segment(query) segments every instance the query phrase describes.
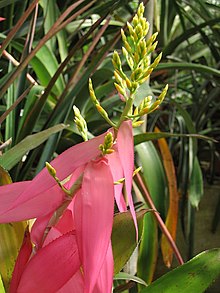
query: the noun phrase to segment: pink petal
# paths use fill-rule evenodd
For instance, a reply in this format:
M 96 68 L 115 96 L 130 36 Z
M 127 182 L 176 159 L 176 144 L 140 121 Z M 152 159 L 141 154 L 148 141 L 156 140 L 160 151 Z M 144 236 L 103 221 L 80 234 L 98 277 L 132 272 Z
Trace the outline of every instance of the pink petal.
M 22 245 L 18 256 L 16 262 L 12 277 L 12 279 L 10 285 L 10 293 L 15 293 L 17 292 L 17 288 L 19 283 L 26 264 L 28 261 L 32 252 L 32 244 L 30 240 L 30 235 L 28 231 L 28 229 L 25 233 Z
M 64 152 L 51 162 L 51 165 L 56 169 L 57 173 L 57 177 L 61 180 L 65 179 L 68 176 L 77 168 L 82 165 L 83 165 L 100 154 L 99 145 L 103 143 L 105 134 L 99 136 L 88 141 L 78 144 L 70 148 Z M 29 201 L 31 196 L 32 199 L 40 196 L 44 197 L 47 190 L 56 185 L 57 184 L 50 174 L 49 176 L 48 170 L 45 167 L 31 182 L 22 192 L 14 203 L 14 208 L 21 202 Z M 1 186 L 0 191 L 1 193 Z
M 44 244 L 42 243 L 45 231 L 50 220 L 54 213 L 55 212 L 50 212 L 50 213 L 37 218 L 34 223 L 31 230 L 31 240 L 34 244 L 37 250 Z
M 69 292 L 83 293 L 84 291 L 84 281 L 81 270 L 77 271 L 75 275 L 59 290 L 58 289 L 57 293 L 71 293 Z M 73 290 L 74 288 L 74 292 Z
M 136 233 L 138 233 L 138 230 L 136 216 L 133 201 L 131 192 L 132 186 L 132 182 L 134 167 L 134 144 L 133 140 L 132 123 L 129 119 L 128 121 L 124 121 L 121 125 L 118 132 L 117 141 L 118 148 L 119 154 L 124 171 L 125 181 L 125 185 L 129 204 L 131 213 L 133 218 L 136 230 Z
M 97 293 L 103 293 L 103 292 L 107 293 L 111 293 L 112 291 L 113 273 L 113 267 L 114 265 L 113 260 L 112 247 L 110 242 L 108 249 L 106 257 L 100 272 L 97 282 L 95 286 L 94 292 Z
M 85 167 L 85 163 L 84 165 L 82 165 L 74 170 L 72 174 L 71 175 L 70 180 L 65 183 L 65 187 L 66 189 L 70 189 L 75 182 L 80 176 L 84 171 Z
M 6 18 L 0 17 L 0 21 L 4 21 L 5 19 Z
M 47 245 L 49 243 L 53 240 L 57 238 L 63 234 L 65 234 L 71 231 L 75 230 L 75 226 L 73 222 L 73 217 L 72 212 L 70 209 L 66 209 L 64 213 L 56 225 L 50 229 L 48 234 L 44 242 L 43 246 Z
M 23 196 L 19 196 L 23 191 L 28 189 L 32 182 L 20 182 L 8 185 L 2 186 L 0 188 L 1 197 L 0 195 L 0 223 L 10 222 L 15 221 L 19 221 L 34 218 L 47 214 L 51 211 L 53 211 L 61 205 L 64 199 L 65 194 L 57 184 L 48 189 L 43 193 L 39 193 L 37 197 L 32 195 L 36 192 L 35 190 L 29 191 L 29 197 L 24 200 Z M 43 183 L 40 184 L 43 185 Z
M 104 157 L 96 161 L 91 161 L 87 166 L 84 173 L 83 182 L 81 192 L 78 192 L 76 196 L 74 209 L 76 225 L 77 240 L 79 249 L 80 257 L 82 261 L 85 283 L 85 293 L 92 293 L 94 287 L 105 259 L 110 241 L 113 221 L 114 197 L 114 193 L 113 180 L 109 166 Z
M 121 164 L 121 162 L 117 148 L 118 147 L 115 147 L 115 151 L 112 154 L 108 155 L 108 160 L 111 171 L 113 178 L 114 182 L 115 182 L 124 177 L 124 173 Z M 120 212 L 123 212 L 127 210 L 127 208 L 122 192 L 123 184 L 116 184 L 118 185 L 114 185 L 114 190 L 115 198 L 118 208 Z
M 76 242 L 76 238 L 73 232 L 70 232 L 58 238 L 37 252 L 28 263 L 24 271 L 22 276 L 16 293 L 23 293 L 56 292 L 63 287 L 78 270 L 79 270 L 80 264 L 77 245 Z
M 25 181 L 17 183 L 16 183 L 0 186 L 0 215 L 9 209 L 19 196 L 19 194 L 23 192 L 29 185 L 31 181 Z

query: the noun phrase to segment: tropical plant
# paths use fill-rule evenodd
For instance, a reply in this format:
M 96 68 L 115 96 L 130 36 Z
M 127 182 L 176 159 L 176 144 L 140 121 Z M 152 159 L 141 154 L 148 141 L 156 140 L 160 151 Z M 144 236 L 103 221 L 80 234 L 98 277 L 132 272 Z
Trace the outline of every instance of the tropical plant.
M 155 41 L 157 32 L 145 40 L 149 25 L 143 16 L 144 8 L 142 3 L 130 24 L 124 26 L 125 21 L 131 18 L 137 6 L 136 1 L 95 1 L 79 0 L 70 5 L 69 1 L 2 1 L 0 3 L 3 12 L 1 40 L 2 67 L 0 92 L 1 98 L 1 143 L 0 150 L 4 152 L 0 158 L 1 211 L 0 216 L 1 222 L 24 220 L 23 222 L 0 225 L 3 242 L 0 247 L 2 292 L 7 291 L 11 281 L 11 292 L 38 292 L 35 282 L 49 292 L 71 291 L 72 285 L 80 292 L 83 282 L 87 292 L 111 292 L 113 271 L 111 244 L 114 258 L 114 292 L 120 292 L 139 283 L 137 291 L 146 292 L 157 291 L 175 292 L 177 282 L 181 293 L 188 285 L 188 292 L 203 292 L 219 274 L 219 250 L 209 251 L 200 255 L 146 287 L 153 280 L 160 243 L 165 264 L 170 267 L 174 253 L 179 263 L 184 263 L 175 243 L 178 217 L 179 197 L 177 188 L 182 186 L 183 204 L 189 189 L 191 206 L 187 206 L 189 212 L 195 211 L 191 207 L 197 207 L 202 193 L 202 181 L 197 138 L 201 139 L 203 145 L 213 147 L 214 140 L 203 135 L 218 133 L 218 125 L 212 125 L 212 118 L 218 110 L 210 102 L 217 106 L 219 69 L 212 67 L 218 59 L 218 47 L 215 42 L 218 31 L 218 4 L 199 1 L 199 6 L 183 1 L 156 1 L 157 7 L 154 20 L 155 27 L 159 32 L 159 45 Z M 142 116 L 155 110 L 160 106 L 160 110 L 149 115 L 146 129 L 135 133 L 134 142 L 137 155 L 135 164 L 144 167 L 142 172 L 139 168 L 134 173 L 133 189 L 136 196 L 136 217 L 130 191 L 133 172 L 133 142 L 131 126 L 140 126 L 144 121 Z M 137 276 L 121 272 L 139 241 Z M 187 51 L 193 52 L 202 46 L 201 39 L 213 54 L 207 54 L 207 50 L 200 50 L 200 54 L 185 55 Z M 26 219 L 38 217 L 34 224 L 29 235 Z M 161 84 L 171 84 L 169 95 L 161 106 L 168 87 L 161 90 Z M 170 138 L 169 145 L 178 155 L 174 162 L 165 138 Z M 199 113 L 194 109 L 194 98 L 201 106 Z M 121 47 L 120 36 L 122 36 L 123 48 L 111 53 L 112 49 Z M 87 193 L 88 189 L 93 197 L 92 208 Z M 121 192 L 127 199 L 131 213 L 126 211 L 126 202 Z M 113 221 L 114 195 L 117 205 Z M 32 243 L 36 244 L 34 257 L 30 257 L 33 248 Z M 207 106 L 210 111 L 206 118 L 203 113 Z M 99 200 L 104 194 L 109 199 L 104 202 Z M 151 73 L 151 88 L 146 82 Z M 158 151 L 152 141 L 158 139 Z M 177 182 L 174 164 L 178 165 Z M 44 168 L 46 162 L 55 157 L 53 161 Z M 188 278 L 191 272 L 199 278 Z M 201 277 L 205 278 L 203 284 L 198 284 Z M 156 123 L 161 128 L 153 132 Z M 193 218 L 189 219 L 189 227 L 192 227 Z M 206 6 L 210 12 L 205 15 Z M 169 96 L 176 97 L 175 102 Z M 92 74 L 92 81 L 87 82 Z M 99 159 L 93 160 L 99 154 Z M 162 56 L 162 63 L 158 64 Z

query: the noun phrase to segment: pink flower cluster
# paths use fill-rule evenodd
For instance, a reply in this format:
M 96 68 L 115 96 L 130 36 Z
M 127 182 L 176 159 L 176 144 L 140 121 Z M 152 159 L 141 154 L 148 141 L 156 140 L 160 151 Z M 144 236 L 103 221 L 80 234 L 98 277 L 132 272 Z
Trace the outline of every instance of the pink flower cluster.
M 50 163 L 57 172 L 57 177 L 61 180 L 71 178 L 65 184 L 65 188 L 69 189 L 81 175 L 82 181 L 74 196 L 69 198 L 45 168 L 31 181 L 14 183 L 0 187 L 0 223 L 10 222 L 36 218 L 30 234 L 27 230 L 14 270 L 10 288 L 10 293 L 45 292 L 50 293 L 57 292 L 62 293 L 66 292 L 103 293 L 111 292 L 113 276 L 113 259 L 111 243 L 111 236 L 115 202 L 121 212 L 126 211 L 127 207 L 122 190 L 123 184 L 113 184 L 120 179 L 125 178 L 126 197 L 136 226 L 137 226 L 131 193 L 134 162 L 133 135 L 131 121 L 124 121 L 118 131 L 117 138 L 113 147 L 114 153 L 103 156 L 100 152 L 99 145 L 104 142 L 105 133 L 86 142 L 71 147 Z

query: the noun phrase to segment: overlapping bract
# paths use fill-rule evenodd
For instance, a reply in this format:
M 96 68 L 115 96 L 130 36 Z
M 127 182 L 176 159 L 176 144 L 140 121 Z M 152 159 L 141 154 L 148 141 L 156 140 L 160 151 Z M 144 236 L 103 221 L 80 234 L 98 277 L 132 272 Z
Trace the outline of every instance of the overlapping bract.
M 65 188 L 69 189 L 79 176 L 83 175 L 80 187 L 72 197 L 68 197 L 45 168 L 31 181 L 16 183 L 0 187 L 0 223 L 37 218 L 32 228 L 30 236 L 26 236 L 16 263 L 11 284 L 11 292 L 60 292 L 81 292 L 92 293 L 111 292 L 113 275 L 113 260 L 111 244 L 111 233 L 112 229 L 115 198 L 120 212 L 126 211 L 126 204 L 122 190 L 122 184 L 113 183 L 125 177 L 125 187 L 127 200 L 136 226 L 136 221 L 131 193 L 131 187 L 134 164 L 133 138 L 131 121 L 124 121 L 118 131 L 117 138 L 113 146 L 114 152 L 104 156 L 100 154 L 99 146 L 104 140 L 105 134 L 86 142 L 77 145 L 69 149 L 56 158 L 51 164 L 56 169 L 58 178 L 62 180 L 70 176 L 69 181 L 65 183 Z M 34 249 L 30 249 L 31 243 L 35 244 Z

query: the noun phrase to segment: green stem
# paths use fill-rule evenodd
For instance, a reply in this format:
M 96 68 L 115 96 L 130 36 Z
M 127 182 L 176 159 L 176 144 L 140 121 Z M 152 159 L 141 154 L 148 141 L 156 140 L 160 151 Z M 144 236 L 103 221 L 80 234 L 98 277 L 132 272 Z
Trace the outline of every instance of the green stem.
M 131 95 L 126 102 L 126 105 L 121 116 L 117 125 L 116 127 L 118 130 L 123 121 L 127 120 L 127 116 L 130 114 L 133 104 L 134 97 L 134 93 L 132 94 Z

